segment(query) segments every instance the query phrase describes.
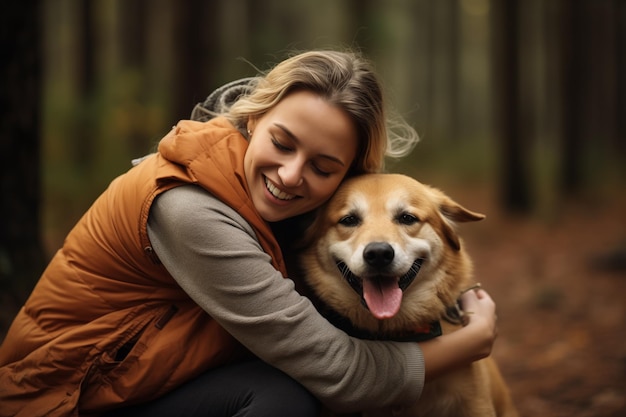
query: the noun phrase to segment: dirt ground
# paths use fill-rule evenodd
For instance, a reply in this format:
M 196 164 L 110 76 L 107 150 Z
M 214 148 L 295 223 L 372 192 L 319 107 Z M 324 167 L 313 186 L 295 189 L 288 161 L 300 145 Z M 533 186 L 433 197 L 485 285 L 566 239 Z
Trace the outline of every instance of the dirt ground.
M 499 335 L 493 352 L 510 387 L 521 416 L 562 417 L 626 417 L 626 195 L 577 202 L 551 215 L 551 219 L 517 219 L 500 215 L 487 202 L 494 200 L 486 192 L 474 191 L 454 194 L 455 198 L 469 208 L 487 213 L 487 219 L 481 223 L 462 225 L 460 231 L 466 238 L 466 246 L 474 260 L 477 279 L 497 302 Z
M 501 216 L 495 208 L 490 190 L 471 187 L 446 192 L 467 207 L 487 214 L 487 219 L 479 223 L 461 225 L 460 232 L 474 261 L 477 279 L 497 302 L 499 335 L 493 353 L 510 387 L 515 401 L 522 417 L 626 417 L 626 194 L 579 202 L 543 218 L 524 219 Z M 4 304 L 0 324 L 0 341 L 9 322 L 9 310 Z

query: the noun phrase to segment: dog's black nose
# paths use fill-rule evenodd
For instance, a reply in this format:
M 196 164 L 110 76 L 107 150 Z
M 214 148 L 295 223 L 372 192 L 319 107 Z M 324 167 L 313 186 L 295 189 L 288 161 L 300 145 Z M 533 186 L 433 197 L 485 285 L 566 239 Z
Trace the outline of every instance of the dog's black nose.
M 394 251 L 391 245 L 385 242 L 373 242 L 368 244 L 365 248 L 363 252 L 363 256 L 366 262 L 371 266 L 378 268 L 388 266 L 392 261 L 394 257 Z

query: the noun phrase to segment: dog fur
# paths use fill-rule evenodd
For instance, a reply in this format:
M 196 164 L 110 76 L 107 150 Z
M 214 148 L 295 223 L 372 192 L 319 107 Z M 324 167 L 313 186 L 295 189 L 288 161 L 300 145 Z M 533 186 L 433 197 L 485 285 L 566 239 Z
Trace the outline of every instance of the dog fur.
M 401 174 L 370 174 L 348 179 L 319 211 L 305 235 L 304 242 L 305 248 L 300 259 L 306 282 L 323 305 L 350 323 L 357 331 L 369 333 L 380 339 L 392 339 L 439 322 L 444 334 L 458 329 L 460 324 L 451 324 L 461 317 L 454 314 L 460 294 L 473 285 L 472 264 L 455 229 L 456 223 L 482 220 L 484 215 L 467 210 L 440 191 Z M 493 359 L 489 357 L 427 383 L 419 401 L 399 414 L 396 408 L 392 415 L 456 417 L 517 416 L 506 385 Z M 364 415 L 391 415 L 390 410 L 364 410 Z

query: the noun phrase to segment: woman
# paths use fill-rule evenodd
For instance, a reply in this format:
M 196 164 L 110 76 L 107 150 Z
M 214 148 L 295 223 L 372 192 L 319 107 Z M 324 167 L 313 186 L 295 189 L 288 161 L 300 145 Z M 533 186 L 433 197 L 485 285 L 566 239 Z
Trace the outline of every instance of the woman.
M 381 87 L 369 65 L 356 54 L 315 50 L 287 59 L 253 83 L 248 94 L 241 97 L 223 114 L 206 122 L 182 121 L 160 141 L 157 153 L 146 158 L 111 184 L 72 230 L 13 323 L 0 350 L 0 415 L 28 416 L 100 415 L 112 409 L 111 415 L 197 415 L 312 416 L 317 414 L 317 398 L 337 410 L 357 410 L 375 406 L 409 403 L 418 399 L 424 380 L 456 366 L 488 355 L 495 337 L 494 303 L 485 292 L 466 294 L 463 301 L 474 313 L 468 327 L 426 343 L 369 342 L 351 338 L 325 321 L 286 277 L 284 260 L 270 225 L 308 213 L 326 201 L 345 177 L 382 169 L 383 156 L 397 151 L 393 144 L 388 145 Z M 414 135 L 404 145 L 404 151 L 411 147 Z

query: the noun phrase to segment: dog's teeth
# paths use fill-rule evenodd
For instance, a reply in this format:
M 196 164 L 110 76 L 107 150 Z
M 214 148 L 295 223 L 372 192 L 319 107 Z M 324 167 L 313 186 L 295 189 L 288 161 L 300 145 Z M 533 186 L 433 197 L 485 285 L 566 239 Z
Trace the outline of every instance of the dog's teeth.
M 406 290 L 410 284 L 411 284 L 418 274 L 421 268 L 424 259 L 417 259 L 412 265 L 405 275 L 400 278 L 399 282 L 399 286 L 402 291 Z

